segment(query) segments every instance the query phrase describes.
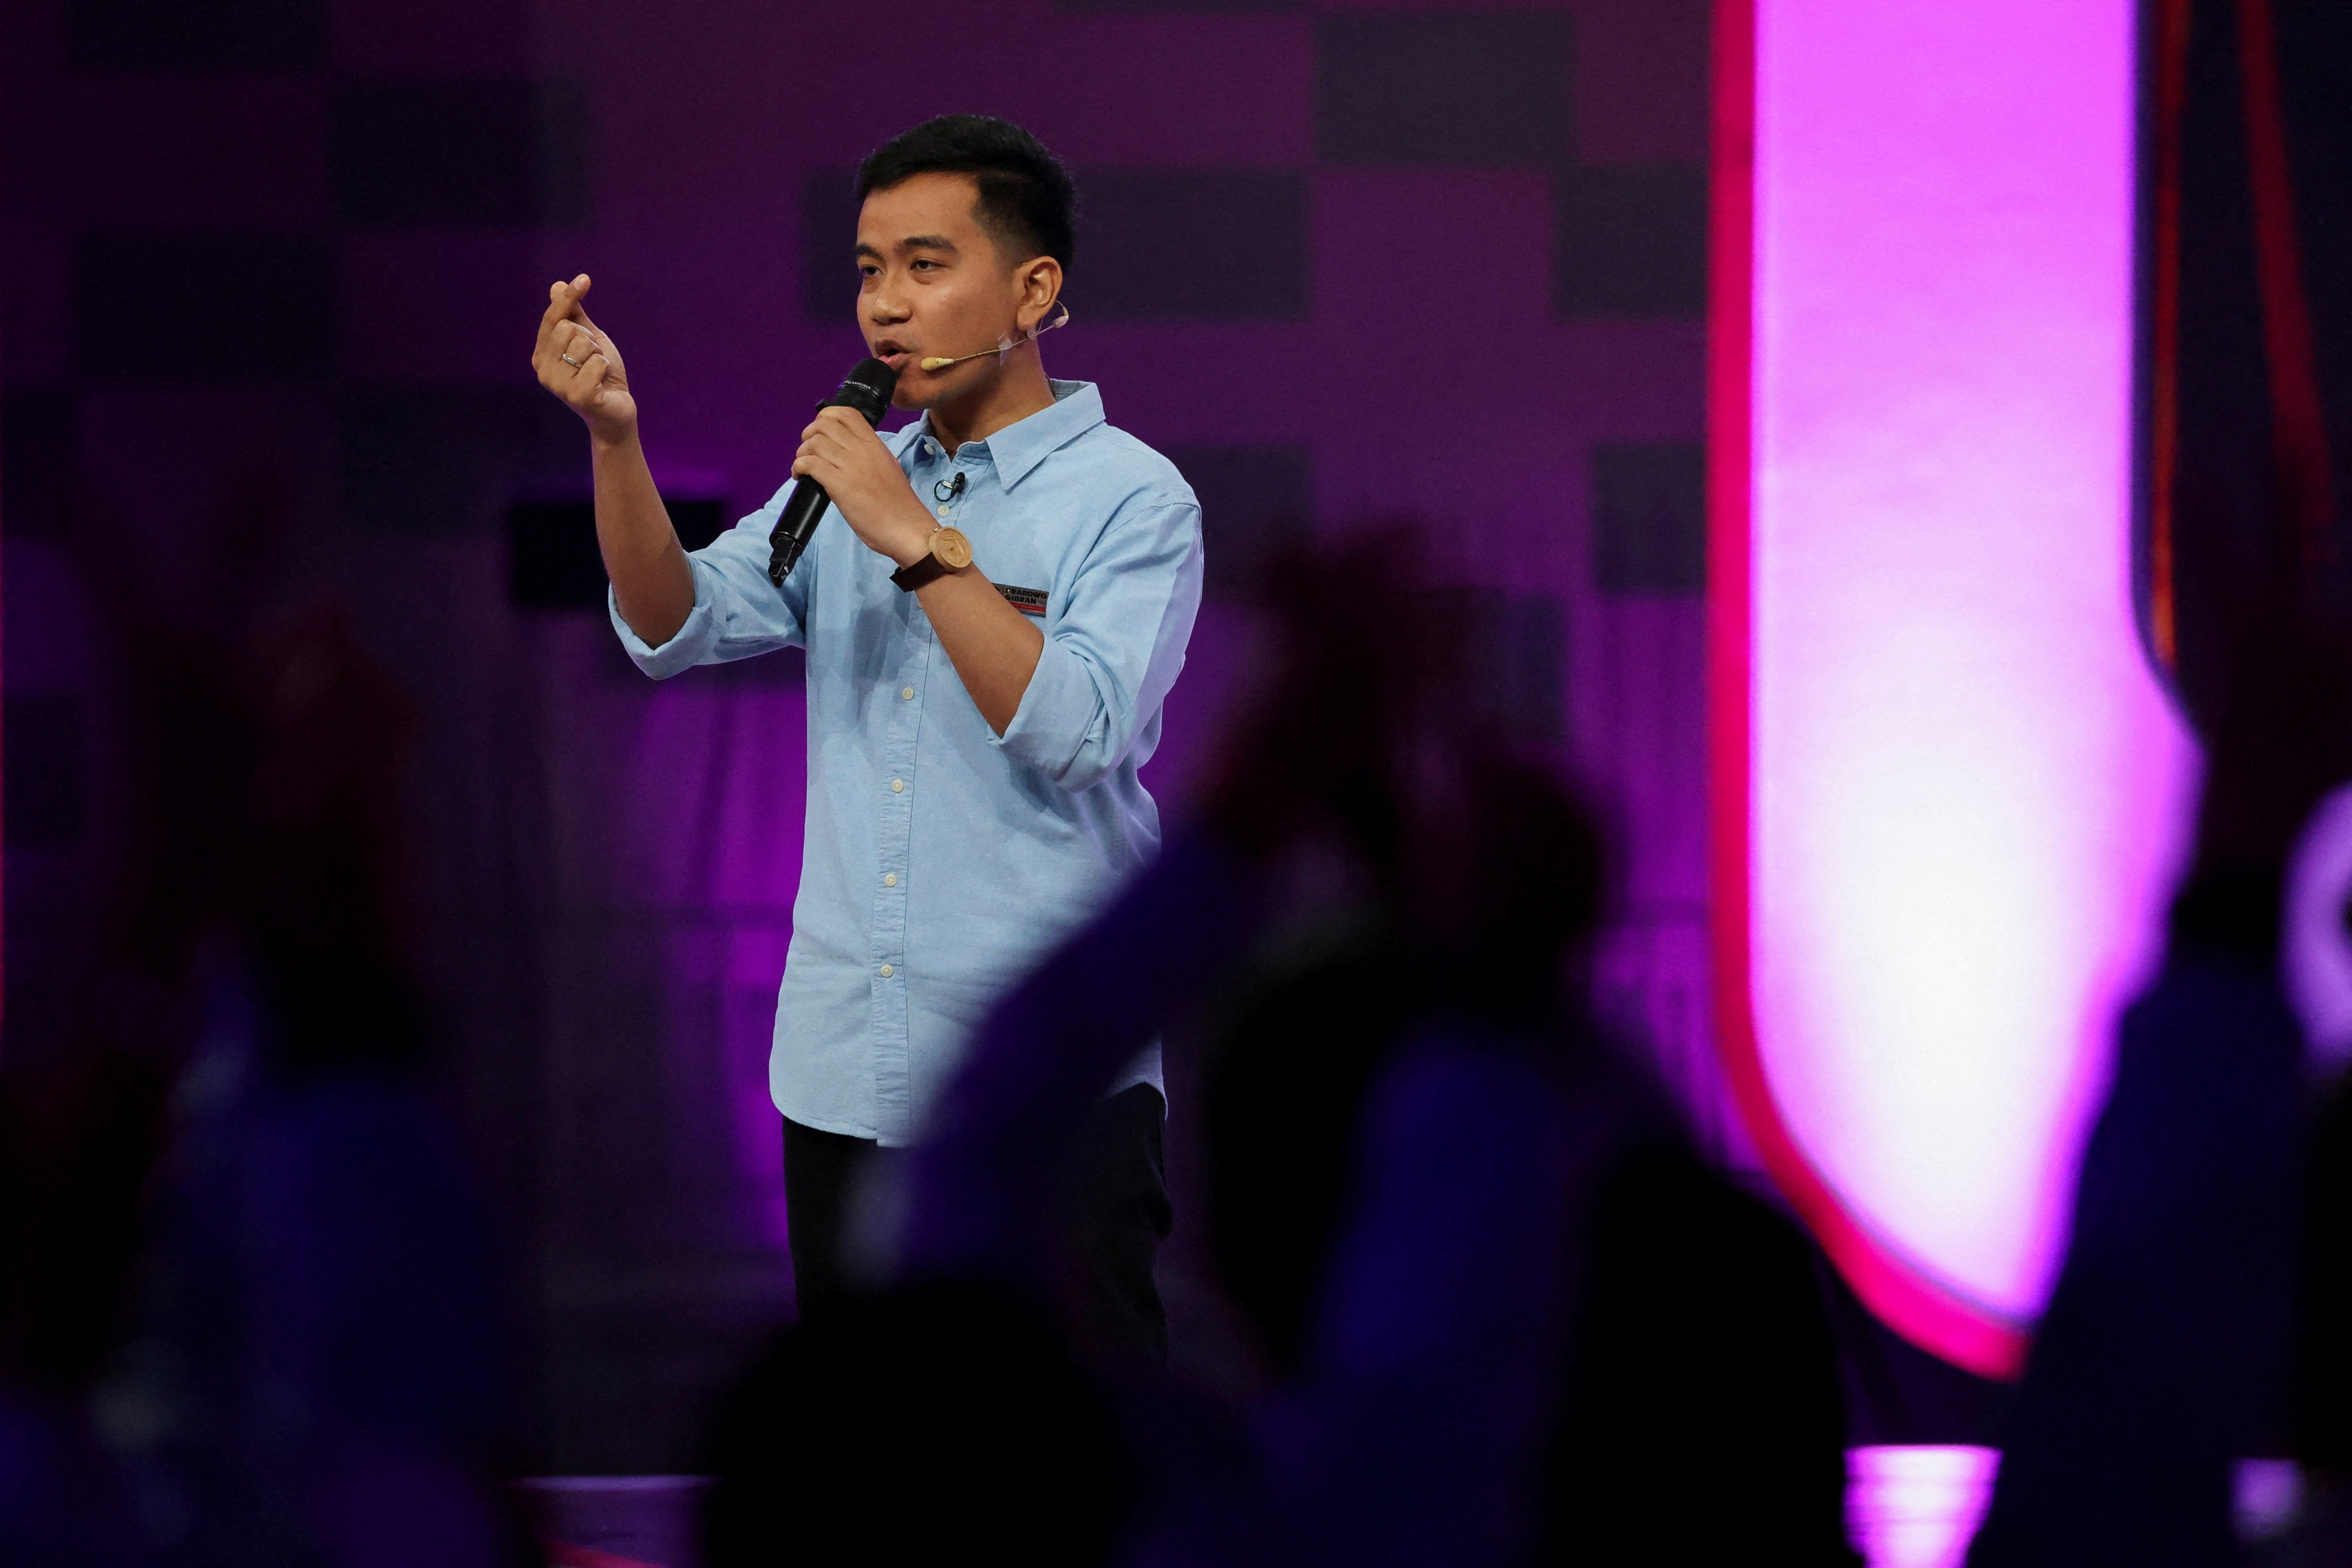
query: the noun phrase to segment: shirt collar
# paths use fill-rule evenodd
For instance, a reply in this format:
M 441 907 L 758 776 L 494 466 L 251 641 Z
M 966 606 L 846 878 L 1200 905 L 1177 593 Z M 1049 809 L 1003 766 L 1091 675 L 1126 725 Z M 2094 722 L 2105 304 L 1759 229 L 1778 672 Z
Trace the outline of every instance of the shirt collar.
M 1000 429 L 983 442 L 966 444 L 979 447 L 993 462 L 1001 485 L 1010 490 L 1046 457 L 1106 420 L 1099 391 L 1093 383 L 1049 379 L 1055 402 L 1049 406 Z M 929 437 L 930 426 L 928 412 L 921 423 L 922 438 Z

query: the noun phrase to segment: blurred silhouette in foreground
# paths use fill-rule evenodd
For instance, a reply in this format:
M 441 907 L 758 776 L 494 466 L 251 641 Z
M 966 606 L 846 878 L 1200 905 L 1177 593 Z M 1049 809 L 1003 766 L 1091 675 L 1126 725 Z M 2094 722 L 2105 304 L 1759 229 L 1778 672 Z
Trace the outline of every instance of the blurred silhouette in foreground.
M 2281 993 L 2278 967 L 2283 878 L 2298 837 L 2324 795 L 2352 775 L 2352 642 L 2301 579 L 2292 529 L 2276 521 L 2263 565 L 2234 564 L 2216 542 L 2229 537 L 2210 497 L 2199 513 L 2184 507 L 2182 580 L 2217 595 L 2218 651 L 2209 689 L 2189 693 L 2208 752 L 2190 862 L 2171 907 L 2162 968 L 2120 1019 L 2112 1084 L 2084 1152 L 2067 1254 L 2012 1408 L 1993 1500 L 1969 1561 L 1977 1565 L 2218 1565 L 2239 1560 L 2232 1519 L 2232 1461 L 2277 1451 L 2295 1436 L 2325 1463 L 2342 1465 L 2347 1411 L 2316 1370 L 2340 1363 L 2350 1322 L 2310 1320 L 2303 1338 L 2304 1400 L 2294 1399 L 2298 1275 L 2322 1283 L 2317 1298 L 2341 1314 L 2342 1194 L 2310 1213 L 2326 1227 L 2303 1234 L 2309 1096 L 2302 1031 Z
M 2304 1495 L 2297 1527 L 2270 1560 L 2279 1567 L 2352 1563 L 2352 1076 L 2340 1068 L 2323 1100 L 2307 1160 L 2294 1384 L 2287 1415 L 2291 1450 L 2303 1469 Z M 2346 921 L 2339 934 L 2352 940 L 2352 920 Z
M 1011 1550 L 1036 1563 L 1466 1564 L 1558 1562 L 1844 1563 L 1843 1429 L 1831 1339 L 1807 1243 L 1783 1216 L 1699 1162 L 1663 1099 L 1591 1020 L 1582 961 L 1602 906 L 1603 853 L 1592 821 L 1539 765 L 1486 747 L 1460 721 L 1461 600 L 1408 591 L 1410 540 L 1386 534 L 1273 574 L 1293 587 L 1269 607 L 1278 644 L 1201 816 L 1094 925 L 1057 952 L 999 1007 L 894 1196 L 896 1285 L 844 1318 L 790 1335 L 740 1395 L 720 1432 L 708 1530 L 710 1568 L 775 1560 L 785 1528 L 835 1521 L 837 1549 L 887 1563 Z M 1059 1216 L 1067 1134 L 1141 1041 L 1190 1016 L 1205 1037 L 1211 1248 L 1244 1350 L 1214 1376 L 1169 1379 L 1104 1361 L 1085 1333 Z M 862 1390 L 863 1426 L 819 1447 L 772 1412 Z
M 47 1454 L 61 1490 L 16 1496 L 0 1481 L 0 1559 L 11 1563 L 472 1564 L 502 1561 L 507 1539 L 489 1460 L 509 1436 L 503 1340 L 482 1224 L 425 1081 L 425 1026 L 412 973 L 403 788 L 416 723 L 411 707 L 330 603 L 265 618 L 261 567 L 287 528 L 283 491 L 258 480 L 234 489 L 204 537 L 213 552 L 194 574 L 193 607 L 175 606 L 93 555 L 89 580 L 119 665 L 131 815 L 104 973 L 85 1003 L 83 1027 L 45 1060 L 5 1063 L 6 1287 L 0 1438 Z

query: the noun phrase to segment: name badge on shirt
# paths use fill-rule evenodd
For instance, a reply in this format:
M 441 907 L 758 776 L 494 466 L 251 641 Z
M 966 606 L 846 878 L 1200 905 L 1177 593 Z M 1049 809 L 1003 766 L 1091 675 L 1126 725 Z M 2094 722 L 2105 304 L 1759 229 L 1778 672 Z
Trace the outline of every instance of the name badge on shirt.
M 1025 615 L 1041 617 L 1045 616 L 1049 595 L 1045 590 L 1013 586 L 1003 584 L 995 584 L 996 589 L 1012 605 Z

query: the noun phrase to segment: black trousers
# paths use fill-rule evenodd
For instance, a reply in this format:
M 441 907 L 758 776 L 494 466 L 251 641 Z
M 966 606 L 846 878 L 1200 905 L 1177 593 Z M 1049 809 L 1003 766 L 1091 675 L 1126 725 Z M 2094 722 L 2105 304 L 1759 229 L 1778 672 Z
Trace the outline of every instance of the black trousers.
M 1172 1226 L 1162 1142 L 1163 1102 L 1156 1088 L 1138 1083 L 1097 1103 L 1089 1113 L 1062 1184 L 1065 1252 L 1070 1272 L 1062 1293 L 1079 1341 L 1098 1356 L 1164 1362 L 1167 1350 L 1166 1320 L 1154 1273 L 1157 1251 Z M 815 1130 L 785 1119 L 783 1150 L 790 1250 L 801 1319 L 810 1322 L 835 1310 L 856 1293 L 842 1263 L 847 1208 L 858 1174 L 868 1162 L 904 1158 L 906 1151 L 881 1148 L 873 1141 Z

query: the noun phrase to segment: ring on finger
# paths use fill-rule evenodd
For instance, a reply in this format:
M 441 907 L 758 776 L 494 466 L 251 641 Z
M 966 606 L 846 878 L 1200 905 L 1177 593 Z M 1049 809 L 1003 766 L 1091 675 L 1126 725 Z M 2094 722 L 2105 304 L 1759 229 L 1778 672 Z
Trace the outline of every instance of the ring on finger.
M 568 353 L 563 353 L 559 356 L 563 362 L 576 369 L 582 367 L 582 362 L 573 358 Z

